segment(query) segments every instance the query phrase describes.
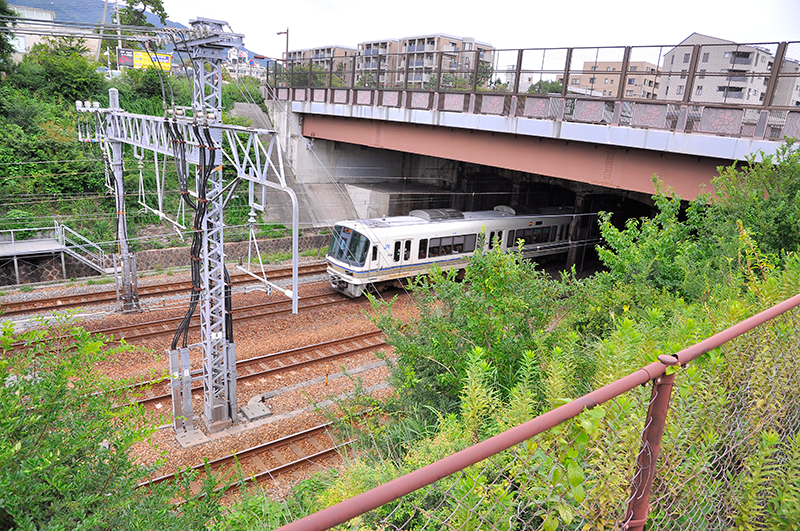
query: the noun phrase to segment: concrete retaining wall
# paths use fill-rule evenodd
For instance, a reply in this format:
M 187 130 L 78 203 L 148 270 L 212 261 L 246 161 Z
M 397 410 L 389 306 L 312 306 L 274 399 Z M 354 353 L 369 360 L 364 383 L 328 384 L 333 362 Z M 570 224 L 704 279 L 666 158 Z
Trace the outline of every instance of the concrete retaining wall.
M 137 271 L 141 272 L 162 269 L 188 267 L 190 263 L 189 258 L 189 247 L 159 249 L 136 252 Z M 258 240 L 259 249 L 262 255 L 283 252 L 291 252 L 292 238 L 283 238 Z M 298 240 L 298 246 L 300 251 L 312 249 L 317 249 L 327 246 L 330 240 L 330 235 L 321 235 L 301 236 Z M 232 242 L 224 244 L 225 249 L 226 261 L 231 262 L 238 261 L 239 257 L 247 259 L 248 241 Z

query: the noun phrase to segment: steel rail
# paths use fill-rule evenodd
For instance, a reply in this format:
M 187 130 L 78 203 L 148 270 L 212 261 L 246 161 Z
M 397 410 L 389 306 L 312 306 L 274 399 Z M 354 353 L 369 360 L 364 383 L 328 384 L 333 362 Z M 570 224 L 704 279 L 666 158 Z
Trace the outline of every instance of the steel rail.
M 341 352 L 326 354 L 317 358 L 311 358 L 247 374 L 240 374 L 237 378 L 237 382 L 250 380 L 314 364 L 374 350 L 388 345 L 382 340 L 375 344 L 357 347 Z M 383 334 L 379 331 L 367 333 L 308 346 L 264 355 L 252 358 L 236 361 L 237 372 L 246 367 L 267 361 L 299 354 L 303 354 L 349 342 L 357 342 Z M 148 405 L 156 402 L 172 400 L 171 390 L 137 399 L 135 404 Z M 122 389 L 129 389 L 134 392 L 138 389 L 151 388 L 155 386 L 168 387 L 169 383 L 161 379 L 137 384 Z M 191 388 L 192 394 L 203 392 L 202 386 L 198 385 Z
M 92 330 L 86 330 L 91 334 L 101 334 L 110 336 L 110 342 L 116 342 L 120 340 L 131 341 L 167 334 L 174 334 L 178 323 L 182 320 L 182 315 L 169 318 L 129 325 Z M 274 302 L 263 303 L 236 308 L 232 311 L 234 319 L 239 322 L 256 318 L 291 313 L 291 307 L 292 301 L 272 301 Z M 324 294 L 308 296 L 300 299 L 304 304 L 300 307 L 304 309 L 310 309 L 350 302 L 353 300 L 332 292 Z M 8 351 L 12 352 L 26 346 L 24 342 L 19 341 L 10 345 Z M 199 327 L 199 317 L 195 314 L 189 329 L 195 329 Z M 55 342 L 72 339 L 70 335 L 63 335 L 51 339 Z M 154 327 L 161 327 L 155 330 L 135 331 Z M 126 330 L 135 333 L 123 335 Z
M 117 290 L 103 290 L 91 293 L 51 297 L 19 302 L 0 303 L 0 314 L 7 316 L 36 312 L 58 310 L 73 307 L 104 302 L 112 302 L 117 300 Z M 139 297 L 149 297 L 171 295 L 191 290 L 191 281 L 178 281 L 173 282 L 139 286 Z M 299 266 L 299 274 L 304 276 L 322 273 L 326 270 L 326 263 Z M 279 280 L 291 277 L 291 267 L 284 267 L 270 271 L 269 280 Z M 231 274 L 232 284 L 241 285 L 259 282 L 251 276 L 243 274 Z

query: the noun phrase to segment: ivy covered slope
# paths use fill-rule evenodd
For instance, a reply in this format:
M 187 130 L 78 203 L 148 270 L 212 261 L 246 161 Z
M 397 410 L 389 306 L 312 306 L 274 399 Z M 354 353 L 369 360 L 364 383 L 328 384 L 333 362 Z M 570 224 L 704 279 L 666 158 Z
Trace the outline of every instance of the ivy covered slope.
M 125 70 L 121 78 L 108 81 L 97 70 L 101 65 L 86 59 L 86 46 L 81 40 L 59 38 L 36 45 L 16 64 L 6 61 L 3 68 L 7 73 L 6 79 L 0 82 L 0 185 L 0 229 L 50 226 L 54 219 L 66 224 L 95 242 L 112 242 L 115 238 L 115 201 L 106 188 L 102 156 L 99 145 L 78 142 L 76 100 L 98 101 L 104 106 L 108 106 L 108 90 L 113 87 L 119 90 L 121 107 L 130 112 L 160 116 L 164 114 L 164 99 L 177 105 L 190 105 L 192 85 L 185 76 L 168 76 L 162 79 L 156 70 Z M 148 232 L 169 233 L 172 229 L 158 226 L 159 220 L 154 216 L 142 213 L 137 204 L 139 164 L 130 147 L 125 146 L 125 182 L 128 193 L 129 236 L 135 250 L 143 247 L 135 238 Z M 241 119 L 227 115 L 236 101 L 252 101 L 261 105 L 264 99 L 251 79 L 223 85 L 223 121 L 247 125 Z M 246 221 L 245 204 L 230 209 L 229 225 Z M 155 177 L 152 155 L 146 153 L 142 173 L 146 180 L 153 181 Z M 178 189 L 172 164 L 165 167 L 168 186 Z M 166 202 L 177 210 L 178 192 Z
M 410 289 L 420 314 L 400 320 L 393 311 L 393 301 L 372 300 L 374 319 L 395 347 L 391 376 L 396 392 L 390 401 L 376 404 L 364 396 L 354 412 L 369 404 L 383 414 L 359 434 L 363 450 L 344 473 L 316 478 L 314 497 L 301 487 L 303 507 L 294 509 L 295 516 L 334 504 L 522 422 L 628 374 L 664 354 L 674 353 L 800 292 L 800 154 L 789 143 L 775 156 L 737 168 L 721 168 L 714 182 L 716 197 L 702 195 L 681 210 L 681 202 L 654 177 L 657 213 L 653 218 L 632 220 L 620 231 L 602 216 L 604 272 L 580 281 L 571 273 L 553 281 L 517 255 L 494 250 L 474 255 L 462 283 L 452 275 L 433 274 L 417 280 Z M 656 483 L 659 494 L 650 517 L 656 529 L 797 529 L 800 524 L 800 415 L 796 350 L 800 339 L 796 320 L 773 322 L 748 340 L 734 341 L 678 372 Z M 430 518 L 461 528 L 513 529 L 525 522 L 530 529 L 606 529 L 616 525 L 630 493 L 630 466 L 638 450 L 650 390 L 640 388 L 628 397 L 602 406 L 480 466 L 408 497 L 404 505 L 390 504 L 360 522 L 364 529 L 417 528 Z M 237 529 L 261 529 L 258 520 L 285 521 L 288 505 L 251 501 L 234 512 Z

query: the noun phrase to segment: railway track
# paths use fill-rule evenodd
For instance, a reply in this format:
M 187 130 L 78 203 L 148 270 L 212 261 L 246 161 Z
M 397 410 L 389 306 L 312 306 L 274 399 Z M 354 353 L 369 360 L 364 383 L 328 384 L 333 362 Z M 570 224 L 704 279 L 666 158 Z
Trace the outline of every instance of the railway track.
M 178 324 L 183 320 L 184 316 L 177 316 L 157 320 L 98 329 L 88 330 L 92 334 L 102 334 L 114 341 L 124 340 L 129 343 L 164 335 L 171 335 L 176 332 Z M 254 319 L 291 313 L 292 309 L 292 300 L 282 300 L 273 302 L 262 303 L 234 308 L 232 314 L 235 323 Z M 347 303 L 353 300 L 334 292 L 324 294 L 307 296 L 298 300 L 298 310 L 306 310 Z M 191 332 L 200 328 L 200 319 L 197 312 L 193 317 L 189 328 Z M 69 335 L 51 338 L 56 345 L 70 339 Z M 10 345 L 10 351 L 25 347 L 25 342 L 17 342 Z
M 4 316 L 8 316 L 78 307 L 94 304 L 116 302 L 117 298 L 117 290 L 104 290 L 91 293 L 71 295 L 63 295 L 27 301 L 11 302 L 0 305 L 0 312 Z M 183 293 L 188 293 L 191 289 L 191 281 L 177 281 L 171 282 L 140 286 L 138 290 L 140 299 L 149 297 L 166 296 Z M 298 266 L 298 276 L 306 276 L 324 273 L 326 269 L 326 262 Z M 292 274 L 291 267 L 284 267 L 268 271 L 267 279 L 273 281 L 291 278 Z M 252 276 L 242 273 L 235 273 L 231 275 L 231 285 L 241 285 L 258 282 Z
M 230 481 L 234 489 L 243 481 L 260 481 L 284 474 L 309 463 L 316 464 L 320 461 L 335 455 L 338 449 L 353 442 L 349 441 L 336 445 L 328 434 L 332 424 L 326 423 L 264 444 L 249 448 L 209 462 L 192 466 L 191 470 L 202 474 L 207 469 L 223 480 Z M 139 484 L 140 488 L 175 479 L 177 475 L 173 473 L 154 478 Z M 195 478 L 190 485 L 193 494 L 198 494 L 201 489 L 201 480 Z M 227 471 L 222 471 L 225 465 L 229 465 Z
M 237 386 L 244 382 L 261 379 L 280 372 L 298 369 L 312 364 L 334 360 L 338 358 L 370 351 L 386 346 L 380 331 L 375 331 L 312 345 L 236 361 Z M 142 397 L 136 400 L 138 404 L 150 406 L 160 403 L 167 405 L 172 400 L 169 380 L 160 380 L 142 382 L 128 389 L 135 393 L 142 393 Z M 198 383 L 192 390 L 192 394 L 199 394 L 203 392 L 202 384 Z M 193 371 L 193 376 L 199 375 L 201 370 Z

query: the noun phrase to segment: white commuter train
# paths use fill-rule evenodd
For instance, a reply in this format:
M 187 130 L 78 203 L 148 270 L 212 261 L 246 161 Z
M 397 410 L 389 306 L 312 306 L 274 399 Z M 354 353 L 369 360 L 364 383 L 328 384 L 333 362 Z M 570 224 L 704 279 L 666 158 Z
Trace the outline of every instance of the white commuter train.
M 413 210 L 406 216 L 351 220 L 335 224 L 327 257 L 327 271 L 331 276 L 330 283 L 332 288 L 352 298 L 359 297 L 370 284 L 378 288 L 388 283 L 397 284 L 403 279 L 427 272 L 434 262 L 442 270 L 463 269 L 476 249 L 479 234 L 485 230 L 484 249 L 489 250 L 499 241 L 504 250 L 516 249 L 519 240 L 523 240 L 522 255 L 527 258 L 563 253 L 576 243 L 569 237 L 577 231 L 569 228 L 583 216 L 597 215 L 575 215 L 572 208 L 558 207 L 538 209 L 536 214 L 518 214 L 513 207 L 497 206 L 493 211 L 462 212 L 450 209 Z

